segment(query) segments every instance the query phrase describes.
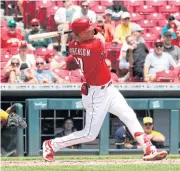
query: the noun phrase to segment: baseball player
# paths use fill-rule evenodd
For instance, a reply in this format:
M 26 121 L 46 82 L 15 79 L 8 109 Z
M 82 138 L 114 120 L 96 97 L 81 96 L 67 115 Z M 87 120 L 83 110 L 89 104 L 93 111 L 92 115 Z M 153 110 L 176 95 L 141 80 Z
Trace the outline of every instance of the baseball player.
M 164 151 L 157 151 L 156 147 L 152 145 L 152 144 L 145 134 L 134 112 L 128 105 L 124 98 L 121 94 L 112 84 L 110 72 L 107 66 L 105 61 L 104 46 L 100 39 L 94 38 L 95 29 L 97 25 L 96 23 L 92 23 L 88 18 L 79 18 L 74 20 L 72 24 L 72 30 L 76 38 L 69 44 L 70 52 L 75 60 L 78 62 L 86 80 L 86 83 L 83 84 L 81 88 L 83 105 L 86 110 L 86 124 L 84 129 L 73 133 L 63 137 L 44 141 L 43 146 L 43 157 L 45 161 L 54 161 L 54 153 L 65 147 L 83 143 L 95 140 L 99 133 L 102 124 L 107 113 L 109 112 L 117 116 L 125 123 L 128 128 L 130 132 L 136 139 L 142 147 L 144 151 L 144 160 L 160 160 L 165 158 L 168 152 Z

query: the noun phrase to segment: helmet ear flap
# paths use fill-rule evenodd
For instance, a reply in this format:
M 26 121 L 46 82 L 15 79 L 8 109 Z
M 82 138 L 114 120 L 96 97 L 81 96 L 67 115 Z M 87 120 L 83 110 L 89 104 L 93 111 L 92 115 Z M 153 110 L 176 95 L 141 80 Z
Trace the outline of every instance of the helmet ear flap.
M 94 35 L 97 35 L 98 32 L 97 29 L 94 29 Z

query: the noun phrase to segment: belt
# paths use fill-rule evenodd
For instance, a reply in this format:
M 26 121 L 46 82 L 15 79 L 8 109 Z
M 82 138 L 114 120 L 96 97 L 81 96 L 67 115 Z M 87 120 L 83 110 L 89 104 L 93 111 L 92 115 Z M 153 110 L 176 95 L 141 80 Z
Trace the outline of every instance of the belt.
M 111 81 L 106 85 L 101 86 L 101 89 L 105 89 L 103 88 L 108 87 L 112 84 L 112 81 Z M 88 85 L 88 88 L 90 88 L 90 85 Z

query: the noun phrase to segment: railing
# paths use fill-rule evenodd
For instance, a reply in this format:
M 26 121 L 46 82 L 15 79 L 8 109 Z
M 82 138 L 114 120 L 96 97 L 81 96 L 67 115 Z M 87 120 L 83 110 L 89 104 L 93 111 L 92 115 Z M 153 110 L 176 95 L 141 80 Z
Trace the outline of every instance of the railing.
M 26 101 L 28 125 L 28 155 L 39 155 L 40 149 L 41 151 L 40 142 L 40 131 L 39 114 L 40 110 L 77 110 L 81 108 L 82 108 L 81 101 L 81 99 L 50 99 L 44 98 L 46 99 L 27 99 Z M 155 99 L 151 98 L 141 99 L 134 98 L 136 99 L 127 99 L 128 104 L 134 109 L 137 110 L 160 110 L 164 109 L 166 110 L 170 110 L 170 145 L 169 152 L 172 154 L 178 154 L 179 152 L 179 132 L 180 116 L 179 118 L 180 112 L 180 98 L 163 98 Z M 94 150 L 97 152 L 101 155 L 109 154 L 109 152 L 114 151 L 121 151 L 119 150 L 113 150 L 108 148 L 109 144 L 109 114 L 107 114 L 100 132 L 99 150 Z M 84 152 L 88 150 L 76 150 L 74 151 L 79 151 Z

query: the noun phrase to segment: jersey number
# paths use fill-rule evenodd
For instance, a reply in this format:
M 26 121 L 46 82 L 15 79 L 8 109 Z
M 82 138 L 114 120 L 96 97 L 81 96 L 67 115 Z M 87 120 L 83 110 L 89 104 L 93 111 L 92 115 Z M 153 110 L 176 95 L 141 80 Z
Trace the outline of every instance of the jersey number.
M 75 57 L 76 61 L 80 67 L 81 71 L 84 72 L 84 64 L 82 59 L 80 58 L 76 58 Z

